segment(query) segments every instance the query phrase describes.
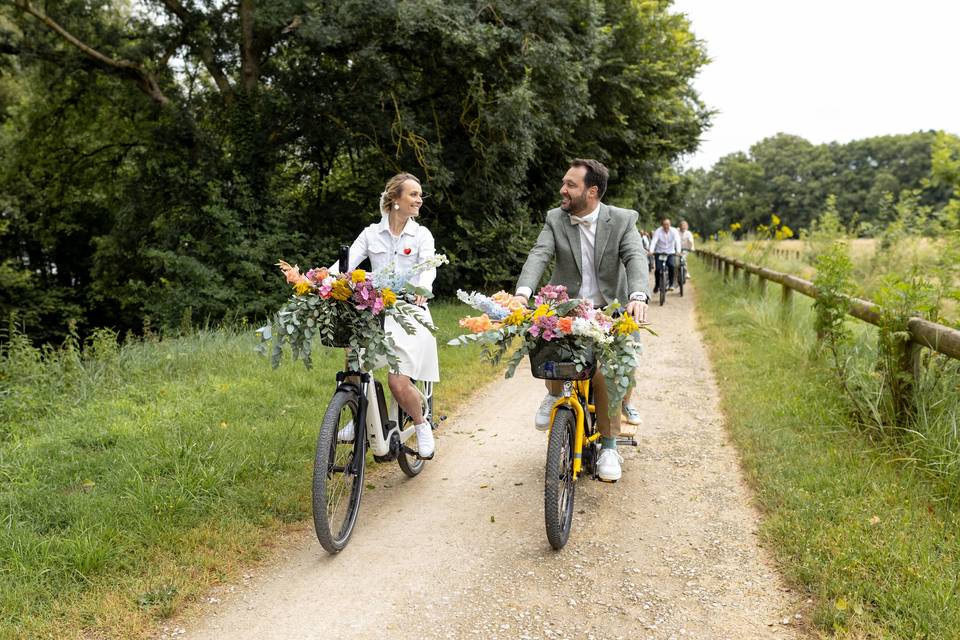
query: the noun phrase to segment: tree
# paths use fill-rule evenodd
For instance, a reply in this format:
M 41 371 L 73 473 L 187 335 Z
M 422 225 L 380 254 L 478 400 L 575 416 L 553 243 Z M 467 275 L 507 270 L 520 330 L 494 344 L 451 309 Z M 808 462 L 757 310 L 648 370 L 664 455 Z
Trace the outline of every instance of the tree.
M 546 210 L 556 202 L 556 186 L 571 157 L 593 155 L 606 161 L 614 176 L 609 197 L 652 214 L 677 199 L 679 179 L 669 168 L 679 155 L 693 150 L 710 115 L 691 88 L 691 79 L 707 59 L 684 18 L 670 13 L 670 2 L 521 0 L 476 3 L 463 0 L 279 0 L 272 3 L 153 0 L 128 6 L 105 0 L 68 0 L 57 4 L 18 0 L 0 11 L 12 28 L 0 31 L 0 68 L 29 88 L 16 98 L 5 143 L 11 156 L 0 164 L 0 193 L 14 213 L 1 243 L 17 247 L 11 268 L 25 268 L 45 296 L 59 295 L 65 302 L 59 317 L 36 316 L 54 335 L 71 315 L 91 326 L 138 327 L 147 315 L 157 323 L 176 326 L 187 316 L 215 319 L 268 313 L 284 294 L 271 268 L 279 257 L 310 264 L 332 263 L 337 246 L 376 218 L 375 204 L 386 177 L 403 169 L 419 174 L 432 195 L 422 215 L 453 262 L 439 274 L 440 294 L 461 286 L 493 287 L 511 284 Z

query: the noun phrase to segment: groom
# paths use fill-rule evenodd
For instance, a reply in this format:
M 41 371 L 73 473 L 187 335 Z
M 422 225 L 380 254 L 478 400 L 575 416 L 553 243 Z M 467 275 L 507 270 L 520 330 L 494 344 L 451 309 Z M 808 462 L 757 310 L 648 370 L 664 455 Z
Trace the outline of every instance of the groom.
M 615 300 L 628 301 L 625 311 L 640 323 L 645 320 L 647 305 L 647 256 L 636 228 L 637 212 L 601 204 L 608 182 L 609 170 L 597 160 L 575 159 L 565 175 L 560 189 L 561 205 L 547 213 L 545 224 L 523 267 L 515 294 L 528 300 L 552 259 L 557 259 L 549 284 L 566 286 L 570 297 L 591 299 L 595 307 L 603 307 Z M 598 462 L 598 474 L 601 480 L 615 482 L 620 479 L 622 459 L 616 451 L 616 438 L 620 431 L 620 415 L 609 415 L 606 382 L 598 369 L 592 380 L 602 449 Z M 562 393 L 562 381 L 547 381 L 548 392 L 535 417 L 536 428 L 547 430 L 552 408 Z

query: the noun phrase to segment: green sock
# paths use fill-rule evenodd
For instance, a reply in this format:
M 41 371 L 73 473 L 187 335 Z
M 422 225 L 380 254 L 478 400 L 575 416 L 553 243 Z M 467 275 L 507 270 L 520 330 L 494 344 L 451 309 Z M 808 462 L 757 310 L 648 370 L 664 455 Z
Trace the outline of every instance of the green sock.
M 616 445 L 616 437 L 601 437 L 601 449 L 612 449 L 616 450 L 617 446 Z

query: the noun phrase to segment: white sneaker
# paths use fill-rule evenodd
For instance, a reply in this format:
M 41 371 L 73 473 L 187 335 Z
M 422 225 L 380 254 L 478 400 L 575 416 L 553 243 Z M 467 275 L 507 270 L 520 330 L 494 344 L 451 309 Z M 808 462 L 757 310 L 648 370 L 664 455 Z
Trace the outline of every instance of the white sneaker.
M 597 464 L 597 471 L 600 480 L 608 482 L 616 482 L 622 477 L 621 466 L 623 459 L 615 449 L 603 448 L 601 451 Z
M 422 424 L 415 425 L 415 431 L 417 439 L 418 453 L 418 457 L 422 459 L 432 459 L 435 451 L 435 443 L 432 431 L 432 427 L 428 421 Z
M 561 397 L 547 393 L 535 415 L 535 426 L 537 430 L 544 431 L 548 430 L 550 425 L 550 417 L 554 405 Z
M 642 421 L 640 412 L 636 408 L 628 404 L 623 406 L 623 413 L 626 417 L 628 423 L 632 425 L 639 425 Z
M 355 431 L 354 424 L 351 419 L 345 426 L 338 431 L 337 438 L 339 442 L 353 442 L 355 435 Z

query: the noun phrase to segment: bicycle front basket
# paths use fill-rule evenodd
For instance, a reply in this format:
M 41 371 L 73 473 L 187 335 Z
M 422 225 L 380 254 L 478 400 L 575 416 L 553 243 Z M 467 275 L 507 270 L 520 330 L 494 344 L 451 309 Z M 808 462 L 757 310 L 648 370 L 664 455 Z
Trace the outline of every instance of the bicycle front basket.
M 592 378 L 596 368 L 596 362 L 592 347 L 585 352 L 585 363 L 581 370 L 577 371 L 577 363 L 574 358 L 574 352 L 571 346 L 561 341 L 542 342 L 535 350 L 529 353 L 532 375 L 540 379 L 563 380 L 580 380 Z
M 328 347 L 343 348 L 350 347 L 350 339 L 353 334 L 353 328 L 349 323 L 343 322 L 338 322 L 333 328 L 332 336 L 327 337 L 321 333 L 320 338 L 321 344 Z

